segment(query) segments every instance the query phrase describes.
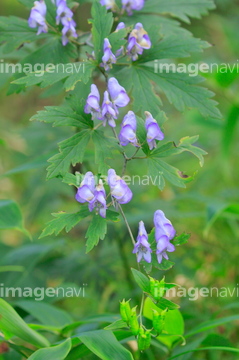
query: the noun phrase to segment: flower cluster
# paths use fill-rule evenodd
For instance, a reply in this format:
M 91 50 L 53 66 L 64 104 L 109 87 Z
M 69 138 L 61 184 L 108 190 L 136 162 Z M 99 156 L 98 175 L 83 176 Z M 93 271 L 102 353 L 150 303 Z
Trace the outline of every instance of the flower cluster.
M 101 178 L 96 185 L 95 177 L 92 172 L 87 172 L 84 177 L 82 181 L 75 197 L 78 202 L 83 203 L 88 203 L 89 211 L 91 212 L 95 209 L 97 214 L 104 218 L 106 217 L 107 204 L 106 203 L 106 192 Z M 133 195 L 132 192 L 123 179 L 119 177 L 113 169 L 109 169 L 108 174 L 107 182 L 109 186 L 112 199 L 120 204 L 125 204 L 131 201 Z
M 56 23 L 57 25 L 61 24 L 63 26 L 62 31 L 62 43 L 65 47 L 69 41 L 69 38 L 72 37 L 77 38 L 76 28 L 75 30 L 76 25 L 75 21 L 72 19 L 73 13 L 67 5 L 66 0 L 53 0 L 53 1 L 57 8 L 56 13 Z M 28 22 L 30 27 L 33 28 L 38 27 L 37 35 L 43 32 L 45 33 L 48 31 L 48 27 L 46 23 L 46 19 L 47 8 L 44 0 L 38 0 L 40 1 L 35 1 L 34 6 L 31 10 L 30 16 Z
M 121 0 L 122 5 L 122 9 L 126 11 L 128 15 L 132 15 L 133 14 L 133 10 L 137 10 L 137 11 L 141 10 L 144 6 L 145 0 Z M 116 8 L 116 5 L 115 0 L 100 0 L 101 5 L 106 7 L 109 11 L 110 8 L 113 12 Z
M 158 263 L 161 263 L 164 258 L 168 260 L 167 252 L 171 252 L 175 251 L 175 247 L 170 241 L 176 236 L 176 232 L 171 222 L 165 216 L 162 210 L 157 210 L 154 215 L 155 234 L 156 246 L 156 252 Z M 139 231 L 137 239 L 133 252 L 137 254 L 137 261 L 140 262 L 143 258 L 146 262 L 151 263 L 151 255 L 152 251 L 150 243 L 148 241 L 148 235 L 145 228 L 143 221 L 139 222 Z
M 111 49 L 111 44 L 107 38 L 104 39 L 104 53 L 102 58 L 102 62 L 101 66 L 103 66 L 106 71 L 110 70 L 112 68 L 112 64 L 115 64 L 117 61 L 117 57 L 118 57 L 126 53 L 132 61 L 136 61 L 138 58 L 138 56 L 143 54 L 144 49 L 151 49 L 151 42 L 150 38 L 148 34 L 143 27 L 142 23 L 137 23 L 134 28 L 131 32 L 129 36 L 126 51 L 123 46 L 117 50 L 115 56 Z M 124 23 L 120 22 L 117 27 L 115 31 L 116 32 L 126 27 Z
M 130 99 L 125 90 L 118 82 L 114 77 L 113 77 L 108 80 L 108 88 L 106 92 L 105 90 L 102 106 L 100 106 L 100 95 L 98 89 L 96 85 L 91 85 L 91 91 L 87 99 L 86 104 L 84 109 L 85 113 L 92 115 L 92 120 L 97 119 L 102 121 L 104 126 L 108 123 L 112 127 L 116 127 L 115 121 L 119 113 L 118 108 L 124 107 L 128 105 Z

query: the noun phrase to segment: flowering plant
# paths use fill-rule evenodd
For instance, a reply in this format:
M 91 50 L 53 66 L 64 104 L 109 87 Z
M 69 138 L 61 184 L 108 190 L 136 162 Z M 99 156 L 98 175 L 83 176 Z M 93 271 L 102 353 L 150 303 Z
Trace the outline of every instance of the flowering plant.
M 54 347 L 49 347 L 49 341 L 33 329 L 22 323 L 14 312 L 5 305 L 6 316 L 19 319 L 15 330 L 0 319 L 2 329 L 43 350 L 18 348 L 30 359 L 40 359 L 42 354 L 53 359 L 79 359 L 86 354 L 94 354 L 102 359 L 121 360 L 138 359 L 145 354 L 148 359 L 158 359 L 157 347 L 167 347 L 168 359 L 174 358 L 174 346 L 185 343 L 182 329 L 178 329 L 177 322 L 181 317 L 177 304 L 164 297 L 167 289 L 174 288 L 175 284 L 166 283 L 160 272 L 171 269 L 177 256 L 176 250 L 178 246 L 186 243 L 190 237 L 188 233 L 178 234 L 168 217 L 166 209 L 158 208 L 150 213 L 150 220 L 140 218 L 137 231 L 130 225 L 128 206 L 133 203 L 137 195 L 124 177 L 133 162 L 143 167 L 150 177 L 159 177 L 158 187 L 162 192 L 166 183 L 183 188 L 194 179 L 195 174 L 185 174 L 170 164 L 170 157 L 189 152 L 196 156 L 202 166 L 206 152 L 197 145 L 198 136 L 184 136 L 176 146 L 176 141 L 168 141 L 175 135 L 168 133 L 164 124 L 167 119 L 162 101 L 162 93 L 177 110 L 196 109 L 205 117 L 220 118 L 220 113 L 211 97 L 211 92 L 198 85 L 200 79 L 185 74 L 169 72 L 158 73 L 154 71 L 154 61 L 171 58 L 175 59 L 189 56 L 191 52 L 198 52 L 207 47 L 208 43 L 193 37 L 174 20 L 165 18 L 165 14 L 187 22 L 190 17 L 199 17 L 215 7 L 212 0 L 206 0 L 201 4 L 192 0 L 185 1 L 137 0 L 95 0 L 91 2 L 90 33 L 77 30 L 76 13 L 85 1 L 47 0 L 18 0 L 29 8 L 29 22 L 22 19 L 1 19 L 0 26 L 2 33 L 0 37 L 8 51 L 36 42 L 39 48 L 30 55 L 30 61 L 35 62 L 38 55 L 46 62 L 51 59 L 51 67 L 47 66 L 44 71 L 17 74 L 10 87 L 10 93 L 19 92 L 29 86 L 38 85 L 42 88 L 48 87 L 67 92 L 63 105 L 46 107 L 30 119 L 53 124 L 56 128 L 65 126 L 75 133 L 59 143 L 59 152 L 50 158 L 47 179 L 55 179 L 75 188 L 71 200 L 77 211 L 73 213 L 58 212 L 42 232 L 41 238 L 54 234 L 58 235 L 64 229 L 68 232 L 81 222 L 89 221 L 86 236 L 86 253 L 101 245 L 100 240 L 107 241 L 107 231 L 110 226 L 119 226 L 120 231 L 127 229 L 126 242 L 131 241 L 131 256 L 133 277 L 142 292 L 140 304 L 137 295 L 133 300 L 120 299 L 119 316 L 105 327 L 83 332 L 76 336 L 74 332 L 79 322 L 60 329 L 43 329 L 58 334 Z M 121 344 L 133 339 L 136 347 L 130 350 Z M 115 168 L 115 158 L 122 159 L 122 166 Z M 93 147 L 94 159 L 86 152 Z M 156 358 L 150 351 L 151 346 L 156 348 Z M 20 29 L 24 29 L 27 38 L 22 38 Z M 56 71 L 58 62 L 62 62 L 61 71 Z M 170 329 L 170 322 L 175 322 L 175 329 Z

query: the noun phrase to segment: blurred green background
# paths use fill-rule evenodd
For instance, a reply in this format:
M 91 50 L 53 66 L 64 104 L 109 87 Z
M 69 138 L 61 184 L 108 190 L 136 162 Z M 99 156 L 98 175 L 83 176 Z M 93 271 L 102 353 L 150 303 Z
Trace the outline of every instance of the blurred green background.
M 117 313 L 120 299 L 137 295 L 139 290 L 132 280 L 130 268 L 135 262 L 127 232 L 122 222 L 111 228 L 107 238 L 94 250 L 86 256 L 84 239 L 88 222 L 81 223 L 67 235 L 63 233 L 57 237 L 37 240 L 45 225 L 51 218 L 51 213 L 62 211 L 73 212 L 78 208 L 74 198 L 74 189 L 56 179 L 45 182 L 47 159 L 56 152 L 57 143 L 66 137 L 68 129 L 54 128 L 47 124 L 29 122 L 29 118 L 46 105 L 60 104 L 63 97 L 61 93 L 46 99 L 48 90 L 32 89 L 20 94 L 6 95 L 9 84 L 9 76 L 0 73 L 0 198 L 14 200 L 19 204 L 23 214 L 26 227 L 33 237 L 32 243 L 24 234 L 17 231 L 0 231 L 0 266 L 11 265 L 24 266 L 21 272 L 0 272 L 0 282 L 8 286 L 36 287 L 81 285 L 86 284 L 86 298 L 53 299 L 49 298 L 44 301 L 53 303 L 71 313 L 76 320 L 97 313 Z M 165 109 L 169 119 L 165 124 L 164 128 L 169 140 L 177 141 L 184 136 L 200 135 L 198 145 L 208 152 L 204 167 L 199 170 L 197 160 L 188 154 L 183 155 L 170 163 L 185 172 L 191 174 L 198 170 L 195 181 L 188 184 L 187 189 L 172 188 L 169 184 L 162 193 L 155 187 L 148 187 L 142 191 L 142 187 L 134 185 L 135 201 L 125 207 L 128 218 L 136 235 L 138 221 L 144 219 L 148 229 L 152 228 L 152 213 L 158 209 L 163 209 L 179 233 L 185 231 L 191 233 L 190 243 L 179 248 L 169 258 L 177 264 L 166 275 L 167 282 L 174 282 L 187 287 L 220 287 L 239 288 L 239 270 L 238 266 L 239 250 L 239 169 L 238 164 L 239 72 L 229 72 L 207 74 L 205 85 L 216 94 L 215 98 L 223 115 L 223 121 L 202 118 L 197 111 L 187 111 L 183 114 L 178 113 L 163 99 Z M 226 63 L 238 63 L 239 55 L 238 26 L 239 6 L 236 0 L 217 0 L 217 9 L 201 20 L 193 20 L 190 25 L 184 25 L 196 36 L 208 41 L 212 46 L 203 53 L 190 58 L 187 62 Z M 214 298 L 199 298 L 196 302 L 185 298 L 174 299 L 180 306 L 188 329 L 192 326 L 217 314 L 226 315 L 239 312 L 238 296 Z M 16 0 L 0 0 L 0 15 L 16 15 L 27 18 L 29 12 Z M 230 323 L 216 330 L 235 345 L 239 347 L 239 329 Z M 144 174 L 144 167 L 138 161 L 129 165 L 128 174 Z M 221 359 L 220 354 L 209 353 L 205 359 Z M 7 58 L 0 52 L 0 58 L 14 62 L 14 54 Z M 79 23 L 82 30 L 87 30 L 87 21 Z M 86 18 L 90 16 L 87 4 L 84 9 Z M 226 359 L 234 359 L 234 355 L 227 355 Z M 14 304 L 17 299 L 6 299 Z M 25 316 L 24 310 L 18 308 L 19 312 Z M 198 355 L 193 355 L 195 359 L 203 359 Z M 121 159 L 115 167 L 121 167 Z M 119 245 L 118 236 L 123 245 Z M 93 154 L 89 151 L 89 159 Z

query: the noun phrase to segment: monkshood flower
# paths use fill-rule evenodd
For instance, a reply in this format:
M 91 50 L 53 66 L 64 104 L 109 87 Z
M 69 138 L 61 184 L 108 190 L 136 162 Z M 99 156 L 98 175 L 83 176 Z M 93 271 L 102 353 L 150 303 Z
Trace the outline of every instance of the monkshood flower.
M 78 202 L 83 203 L 88 202 L 89 211 L 91 212 L 95 209 L 96 209 L 96 213 L 105 218 L 107 206 L 106 205 L 106 195 L 102 180 L 99 180 L 99 184 L 95 187 L 95 180 L 94 176 L 92 172 L 87 172 L 84 177 L 83 181 L 82 181 L 75 197 L 75 198 Z
M 86 105 L 85 106 L 84 111 L 86 114 L 90 114 L 92 115 L 92 119 L 100 119 L 101 117 L 101 108 L 99 103 L 100 101 L 100 96 L 99 91 L 96 85 L 92 83 L 91 87 L 91 91 L 86 101 Z
M 159 126 L 157 122 L 153 117 L 152 114 L 146 111 L 145 114 L 146 116 L 145 127 L 147 131 L 147 140 L 150 150 L 151 150 L 157 146 L 156 141 L 157 140 L 162 140 L 164 139 L 164 135 Z
M 116 26 L 115 32 L 119 32 L 118 31 L 123 29 L 127 27 L 126 26 L 124 22 L 120 22 L 117 27 Z M 116 52 L 116 57 L 122 56 L 124 53 L 124 46 L 121 46 L 120 49 L 119 48 Z
M 133 253 L 136 253 L 137 255 L 137 262 L 140 262 L 143 258 L 146 262 L 151 263 L 151 255 L 152 251 L 150 247 L 150 245 L 148 241 L 148 235 L 145 228 L 144 223 L 143 221 L 140 221 L 139 226 L 139 230 L 137 238 L 137 241 L 134 248 Z
M 111 9 L 112 10 L 114 9 L 116 5 L 115 0 L 100 0 L 100 4 L 103 6 L 107 6 L 106 7 L 107 10 Z
M 169 240 L 171 240 L 175 237 L 176 233 L 176 231 L 173 226 L 170 220 L 166 218 L 166 217 L 163 211 L 161 210 L 157 210 L 154 215 L 155 235 L 156 241 L 160 241 L 158 240 L 163 236 L 167 236 Z
M 103 126 L 106 126 L 107 122 L 111 127 L 116 127 L 115 119 L 117 119 L 117 114 L 115 109 L 112 103 L 109 98 L 109 94 L 108 91 L 105 91 L 104 94 L 104 100 L 102 106 L 102 115 L 100 120 L 104 121 L 103 122 Z
M 113 169 L 109 169 L 108 172 L 108 183 L 110 187 L 112 197 L 116 199 L 119 204 L 125 204 L 131 201 L 133 194 L 132 192 L 125 182 L 121 177 L 117 176 L 115 170 Z
M 59 25 L 63 18 L 70 18 L 70 20 L 73 16 L 73 13 L 69 7 L 67 5 L 66 0 L 56 0 L 57 12 L 56 21 L 57 25 Z
M 94 176 L 92 172 L 87 172 L 84 177 L 82 181 L 75 197 L 78 202 L 83 203 L 92 201 L 94 198 L 95 185 L 95 181 Z
M 45 17 L 46 17 L 47 8 L 45 3 L 44 0 L 34 1 L 34 6 L 31 10 L 28 22 L 30 28 L 34 28 L 38 27 L 38 30 L 37 35 L 41 34 L 42 33 L 47 33 L 48 31 L 48 26 L 47 26 Z
M 133 14 L 132 10 L 141 10 L 144 6 L 145 0 L 120 0 L 122 1 L 123 9 L 125 9 L 127 11 L 128 15 L 132 15 Z
M 108 39 L 106 37 L 104 40 L 104 54 L 102 58 L 102 65 L 106 71 L 110 70 L 112 68 L 112 64 L 115 64 L 116 62 L 116 58 L 111 49 L 111 45 Z
M 135 146 L 137 146 L 137 139 L 136 134 L 137 122 L 136 117 L 133 111 L 129 111 L 125 116 L 122 122 L 121 126 L 121 130 L 119 134 L 120 145 L 125 146 L 131 143 Z
M 62 42 L 63 46 L 67 45 L 69 41 L 69 38 L 72 37 L 77 38 L 76 28 L 75 30 L 76 25 L 75 21 L 71 18 L 64 17 L 61 19 L 62 25 L 63 23 L 62 36 Z
M 150 49 L 151 47 L 151 42 L 148 34 L 144 29 L 142 24 L 141 23 L 137 23 L 135 27 L 132 31 L 129 36 L 127 50 L 127 54 L 131 57 L 132 61 L 136 61 L 138 59 L 138 55 L 142 55 L 144 49 Z
M 100 178 L 99 183 L 95 188 L 94 193 L 94 197 L 89 203 L 89 209 L 92 213 L 93 209 L 96 209 L 96 213 L 100 215 L 101 217 L 105 218 L 106 216 L 106 208 L 107 210 L 106 201 L 106 193 L 103 184 L 102 180 Z
M 126 28 L 126 26 L 124 22 L 120 22 L 117 26 L 115 30 L 115 32 L 116 32 L 122 29 Z
M 155 233 L 155 237 L 157 244 L 157 248 L 156 252 L 159 264 L 160 263 L 161 263 L 163 258 L 167 259 L 168 261 L 168 256 L 166 252 L 171 252 L 175 251 L 175 246 L 169 241 L 171 240 L 175 237 L 176 233 L 176 232 L 171 222 L 166 218 L 164 213 L 160 210 L 157 210 L 154 215 Z
M 116 78 L 113 77 L 108 80 L 108 89 L 112 102 L 117 113 L 118 115 L 118 107 L 123 107 L 127 106 L 130 101 L 130 99 L 126 92 L 126 90 L 121 86 L 119 84 Z

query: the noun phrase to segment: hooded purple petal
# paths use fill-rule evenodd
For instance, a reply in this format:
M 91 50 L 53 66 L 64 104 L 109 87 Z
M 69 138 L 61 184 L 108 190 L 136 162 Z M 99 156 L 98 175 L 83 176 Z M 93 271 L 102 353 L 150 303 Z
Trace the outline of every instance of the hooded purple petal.
M 137 146 L 137 139 L 136 135 L 137 121 L 134 112 L 130 111 L 126 114 L 121 125 L 121 130 L 119 134 L 119 139 L 122 146 L 125 146 L 131 143 L 135 146 Z
M 137 261 L 140 262 L 143 258 L 146 262 L 151 263 L 151 255 L 152 251 L 150 247 L 150 245 L 148 241 L 148 237 L 143 221 L 140 221 L 139 226 L 139 230 L 137 238 L 137 241 L 133 250 L 133 253 L 137 253 Z
M 111 127 L 116 127 L 115 119 L 117 119 L 117 114 L 115 108 L 114 108 L 112 103 L 109 98 L 109 93 L 106 91 L 105 90 L 104 96 L 104 100 L 102 106 L 102 115 L 100 119 L 101 120 L 103 121 L 103 125 L 106 126 L 107 122 Z
M 99 102 L 100 102 L 100 96 L 99 91 L 96 85 L 92 83 L 91 87 L 91 91 L 86 101 L 86 106 L 85 104 L 84 112 L 88 114 L 91 114 L 93 119 L 97 118 L 98 120 L 101 116 L 101 110 Z
M 48 26 L 47 26 L 45 17 L 46 17 L 47 8 L 45 3 L 44 0 L 34 1 L 34 6 L 31 10 L 30 17 L 29 15 L 28 23 L 29 27 L 33 28 L 38 27 L 38 30 L 37 35 L 41 34 L 42 33 L 47 33 L 48 31 Z
M 119 84 L 116 78 L 113 77 L 109 79 L 108 84 L 108 90 L 113 104 L 117 107 L 123 107 L 127 106 L 130 100 L 129 96 L 127 94 L 125 89 L 120 85 Z
M 158 241 L 161 237 L 165 236 L 168 237 L 169 240 L 171 240 L 175 237 L 176 233 L 176 231 L 173 226 L 171 222 L 165 216 L 165 215 L 162 210 L 157 210 L 154 215 L 155 233 L 156 241 Z
M 123 179 L 116 175 L 115 170 L 113 169 L 109 169 L 108 174 L 108 183 L 110 187 L 111 192 L 111 196 L 117 200 L 119 204 L 125 204 L 131 201 L 133 194 L 132 192 L 128 186 Z
M 145 126 L 145 127 L 147 131 L 147 140 L 150 150 L 151 150 L 157 146 L 155 140 L 162 140 L 164 139 L 164 135 L 159 126 L 157 122 L 153 117 L 151 113 L 147 112 L 145 112 L 146 117 Z

